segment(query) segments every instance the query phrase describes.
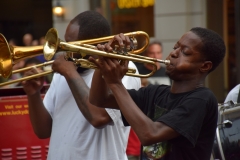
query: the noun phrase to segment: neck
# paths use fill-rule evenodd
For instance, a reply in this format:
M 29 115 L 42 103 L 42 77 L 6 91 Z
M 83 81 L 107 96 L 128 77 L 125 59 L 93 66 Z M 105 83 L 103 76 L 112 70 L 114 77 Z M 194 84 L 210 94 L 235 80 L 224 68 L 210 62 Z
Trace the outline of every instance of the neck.
M 173 81 L 171 88 L 171 92 L 174 93 L 179 93 L 188 92 L 201 87 L 204 87 L 204 81 L 198 81 L 194 82 L 184 81 L 183 82 L 177 81 Z

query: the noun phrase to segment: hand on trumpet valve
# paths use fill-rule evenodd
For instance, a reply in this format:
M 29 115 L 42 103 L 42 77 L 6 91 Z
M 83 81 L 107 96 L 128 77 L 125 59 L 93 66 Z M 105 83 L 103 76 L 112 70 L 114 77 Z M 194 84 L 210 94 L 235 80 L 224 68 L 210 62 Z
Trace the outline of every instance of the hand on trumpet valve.
M 41 90 L 43 86 L 45 81 L 45 77 L 38 77 L 28 80 L 22 81 L 21 84 L 23 87 L 23 88 L 27 95 L 33 95 Z M 33 66 L 32 69 L 27 71 L 23 73 L 23 77 L 26 77 L 35 75 L 44 71 L 39 68 L 35 68 L 37 67 Z
M 115 58 L 111 58 L 102 56 L 99 56 L 99 60 L 98 61 L 92 57 L 89 58 L 89 62 L 90 61 L 95 64 L 102 74 L 102 79 L 103 77 L 107 84 L 120 83 L 123 77 L 126 73 L 128 70 L 128 60 L 120 60 Z M 103 45 L 99 44 L 97 45 L 97 49 L 100 50 L 108 52 L 116 52 L 119 54 L 121 54 L 127 50 L 130 46 L 130 40 L 128 36 L 124 36 L 124 34 L 118 34 L 120 35 L 115 35 L 113 39 L 112 39 L 107 43 Z M 112 46 L 114 46 L 114 50 L 113 48 Z
M 126 54 L 131 48 L 131 42 L 128 36 L 123 35 L 125 34 L 119 33 L 121 34 L 116 35 L 107 43 L 103 45 L 99 44 L 97 45 L 97 49 L 100 50 L 108 52 L 122 54 Z
M 72 61 L 68 61 L 66 60 L 66 56 L 63 52 L 62 54 L 59 54 L 55 59 L 52 65 L 52 70 L 55 72 L 60 74 L 64 76 L 69 73 L 75 70 L 75 72 L 77 68 Z M 74 61 L 73 58 L 72 60 Z

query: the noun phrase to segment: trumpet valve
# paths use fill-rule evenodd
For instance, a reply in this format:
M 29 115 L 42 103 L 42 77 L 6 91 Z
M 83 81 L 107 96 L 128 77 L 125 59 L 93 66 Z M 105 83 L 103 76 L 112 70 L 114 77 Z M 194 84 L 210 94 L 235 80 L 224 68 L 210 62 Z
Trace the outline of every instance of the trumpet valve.
M 128 51 L 136 50 L 138 45 L 137 39 L 133 37 L 130 37 L 130 49 L 129 47 Z

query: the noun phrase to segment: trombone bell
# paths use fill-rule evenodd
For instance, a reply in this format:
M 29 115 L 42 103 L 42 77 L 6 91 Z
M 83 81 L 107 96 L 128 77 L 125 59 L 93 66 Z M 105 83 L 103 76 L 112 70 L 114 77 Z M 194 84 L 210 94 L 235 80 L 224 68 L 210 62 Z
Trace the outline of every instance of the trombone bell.
M 1 53 L 0 58 L 0 72 L 1 76 L 5 78 L 9 78 L 12 74 L 12 69 L 13 65 L 20 61 L 25 59 L 43 54 L 43 48 L 42 46 L 38 46 L 22 47 L 9 45 L 7 41 L 4 36 L 0 33 L 0 49 Z
M 0 61 L 0 69 L 1 73 L 4 78 L 8 78 L 11 75 L 12 67 L 11 54 L 9 46 L 6 39 L 5 38 L 1 33 L 0 36 L 0 48 L 1 52 Z

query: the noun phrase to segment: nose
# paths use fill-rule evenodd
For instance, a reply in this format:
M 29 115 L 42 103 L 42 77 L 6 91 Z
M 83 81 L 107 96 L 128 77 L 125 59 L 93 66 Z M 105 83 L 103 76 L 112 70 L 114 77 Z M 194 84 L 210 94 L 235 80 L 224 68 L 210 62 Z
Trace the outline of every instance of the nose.
M 155 52 L 153 54 L 153 58 L 158 58 L 159 53 Z
M 171 58 L 172 57 L 173 58 L 177 58 L 178 56 L 178 50 L 180 49 L 176 49 L 174 50 L 170 53 Z

